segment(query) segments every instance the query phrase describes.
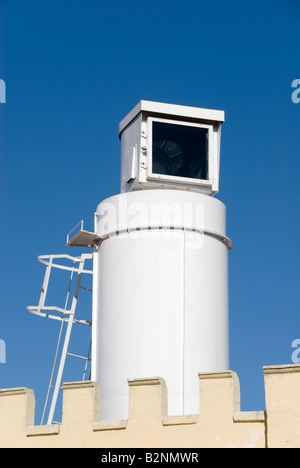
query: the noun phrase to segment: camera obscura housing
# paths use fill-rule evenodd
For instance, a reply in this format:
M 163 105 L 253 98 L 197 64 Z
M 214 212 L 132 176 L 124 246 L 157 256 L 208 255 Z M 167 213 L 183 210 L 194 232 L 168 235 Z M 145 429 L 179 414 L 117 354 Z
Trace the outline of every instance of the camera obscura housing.
M 138 105 L 122 120 L 119 126 L 119 137 L 121 141 L 121 193 L 137 190 L 154 189 L 172 189 L 189 190 L 211 195 L 217 194 L 219 187 L 220 143 L 221 125 L 224 121 L 224 112 L 220 111 L 145 101 L 140 101 Z

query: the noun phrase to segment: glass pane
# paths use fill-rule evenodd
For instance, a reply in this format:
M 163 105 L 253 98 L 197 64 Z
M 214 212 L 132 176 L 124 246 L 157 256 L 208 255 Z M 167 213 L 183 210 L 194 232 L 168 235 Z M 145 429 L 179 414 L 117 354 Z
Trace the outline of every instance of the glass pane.
M 156 174 L 166 175 L 196 179 L 208 180 L 208 129 L 202 128 L 157 122 L 153 122 L 152 172 Z

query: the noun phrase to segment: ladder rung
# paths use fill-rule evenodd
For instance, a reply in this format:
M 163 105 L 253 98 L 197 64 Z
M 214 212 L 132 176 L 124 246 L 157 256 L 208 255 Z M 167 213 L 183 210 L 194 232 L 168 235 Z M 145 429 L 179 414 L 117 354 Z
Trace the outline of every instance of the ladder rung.
M 81 290 L 82 289 L 83 289 L 90 292 L 94 292 L 93 291 L 92 289 L 81 286 L 79 286 Z
M 74 354 L 70 353 L 67 353 L 68 356 L 70 356 L 78 358 L 85 360 L 91 361 L 90 360 L 90 358 Z

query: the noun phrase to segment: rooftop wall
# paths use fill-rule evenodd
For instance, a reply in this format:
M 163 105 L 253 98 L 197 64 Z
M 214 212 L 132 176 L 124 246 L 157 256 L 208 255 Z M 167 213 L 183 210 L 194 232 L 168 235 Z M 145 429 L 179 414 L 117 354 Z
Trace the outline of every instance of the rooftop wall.
M 300 365 L 264 367 L 266 412 L 240 412 L 240 391 L 238 376 L 233 372 L 199 374 L 200 400 L 200 414 L 185 416 L 167 416 L 168 397 L 166 385 L 162 378 L 148 378 L 129 380 L 129 413 L 128 420 L 120 421 L 101 421 L 101 395 L 99 386 L 93 382 L 75 382 L 63 384 L 63 406 L 62 425 L 34 426 L 35 399 L 33 390 L 22 388 L 0 390 L 0 448 L 16 447 L 35 448 L 39 447 L 60 448 L 86 448 L 90 447 L 109 448 L 232 448 L 293 448 L 300 447 Z

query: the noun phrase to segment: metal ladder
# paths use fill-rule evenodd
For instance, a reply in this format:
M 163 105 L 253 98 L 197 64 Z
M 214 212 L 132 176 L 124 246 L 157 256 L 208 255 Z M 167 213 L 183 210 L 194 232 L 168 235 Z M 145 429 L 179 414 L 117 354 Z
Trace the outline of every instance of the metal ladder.
M 81 286 L 82 274 L 93 274 L 93 270 L 84 268 L 86 260 L 93 260 L 93 254 L 83 254 L 79 257 L 72 257 L 68 255 L 59 255 L 39 256 L 37 260 L 47 266 L 45 273 L 42 289 L 38 306 L 31 306 L 27 307 L 27 311 L 35 315 L 47 318 L 61 321 L 61 323 L 55 355 L 46 398 L 41 421 L 42 426 L 44 419 L 51 391 L 52 390 L 52 398 L 47 420 L 47 426 L 52 424 L 57 403 L 67 356 L 83 359 L 85 363 L 82 380 L 85 380 L 91 352 L 91 339 L 87 356 L 83 356 L 71 353 L 68 351 L 73 324 L 77 323 L 89 326 L 92 325 L 91 321 L 75 319 L 75 315 L 80 289 L 92 292 L 92 289 Z M 53 306 L 46 306 L 45 304 L 50 276 L 52 268 L 56 268 L 64 270 L 70 271 L 70 278 L 64 308 Z M 70 298 L 71 286 L 74 280 L 74 274 L 77 274 L 74 291 L 70 308 L 67 308 Z M 58 370 L 56 365 L 59 357 L 59 350 L 62 339 L 65 324 L 67 324 L 64 336 L 64 340 L 62 349 L 60 356 Z M 56 263 L 56 260 L 69 260 L 73 263 L 72 267 Z M 49 315 L 49 310 L 55 313 Z M 55 377 L 55 384 L 52 383 Z

